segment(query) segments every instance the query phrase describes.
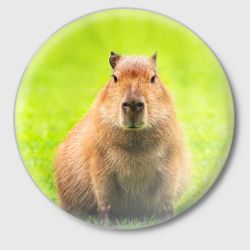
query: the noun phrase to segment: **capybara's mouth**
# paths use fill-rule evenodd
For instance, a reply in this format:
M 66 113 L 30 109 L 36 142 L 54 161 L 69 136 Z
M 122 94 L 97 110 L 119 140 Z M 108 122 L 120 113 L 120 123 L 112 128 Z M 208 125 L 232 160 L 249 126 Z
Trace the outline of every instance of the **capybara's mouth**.
M 128 126 L 122 126 L 126 129 L 131 130 L 138 130 L 143 128 L 145 126 L 139 126 L 132 125 Z
M 131 126 L 127 128 L 131 129 L 139 129 L 141 127 Z

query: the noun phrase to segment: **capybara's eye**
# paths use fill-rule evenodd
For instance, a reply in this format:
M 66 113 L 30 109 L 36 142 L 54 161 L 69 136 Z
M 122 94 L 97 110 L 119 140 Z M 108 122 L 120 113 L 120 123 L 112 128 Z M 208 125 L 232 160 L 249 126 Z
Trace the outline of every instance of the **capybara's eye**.
M 151 79 L 151 83 L 154 83 L 155 81 L 156 75 L 154 75 Z
M 118 80 L 118 78 L 114 75 L 112 75 L 114 79 L 115 84 Z

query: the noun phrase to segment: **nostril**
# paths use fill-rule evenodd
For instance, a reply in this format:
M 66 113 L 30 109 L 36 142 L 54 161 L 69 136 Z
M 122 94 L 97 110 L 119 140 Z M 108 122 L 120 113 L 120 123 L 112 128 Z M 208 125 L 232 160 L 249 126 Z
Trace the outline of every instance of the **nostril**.
M 128 107 L 128 103 L 123 103 L 122 106 L 123 110 L 126 111 Z
M 137 107 L 139 111 L 142 111 L 144 108 L 144 103 L 140 102 L 138 104 L 137 102 Z

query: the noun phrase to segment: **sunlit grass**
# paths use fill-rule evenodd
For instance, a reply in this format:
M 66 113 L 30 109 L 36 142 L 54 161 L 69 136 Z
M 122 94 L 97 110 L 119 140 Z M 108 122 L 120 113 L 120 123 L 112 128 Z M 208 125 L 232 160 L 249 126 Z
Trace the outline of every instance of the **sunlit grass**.
M 96 14 L 81 19 L 67 26 L 58 32 L 48 40 L 34 57 L 25 74 L 20 87 L 16 107 L 16 132 L 18 143 L 23 160 L 29 172 L 39 187 L 54 203 L 58 204 L 53 167 L 53 162 L 56 147 L 63 141 L 70 130 L 88 111 L 96 95 L 107 82 L 112 72 L 108 60 L 111 50 L 121 54 L 138 54 L 151 55 L 158 50 L 158 68 L 160 76 L 174 95 L 178 110 L 178 116 L 183 127 L 185 137 L 192 161 L 192 181 L 185 194 L 175 206 L 175 214 L 180 213 L 196 202 L 211 186 L 219 174 L 222 168 L 229 151 L 232 140 L 234 124 L 233 104 L 230 89 L 225 75 L 217 60 L 212 53 L 201 40 L 184 27 L 167 18 L 151 13 L 141 11 L 123 10 L 116 10 Z M 155 224 L 155 220 L 140 222 L 136 220 L 131 222 L 125 221 L 118 223 L 121 228 L 128 227 L 142 227 L 150 223 Z M 91 222 L 96 222 L 93 218 Z

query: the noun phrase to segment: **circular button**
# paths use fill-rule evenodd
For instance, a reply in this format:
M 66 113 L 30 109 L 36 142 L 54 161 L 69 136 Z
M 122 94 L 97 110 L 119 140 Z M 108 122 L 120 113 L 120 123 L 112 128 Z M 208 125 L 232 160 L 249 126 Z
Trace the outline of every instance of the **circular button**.
M 30 62 L 21 82 L 16 102 L 15 120 L 16 136 L 20 152 L 26 168 L 37 185 L 48 198 L 67 212 L 87 222 L 108 228 L 129 229 L 148 227 L 164 222 L 176 216 L 192 206 L 207 192 L 220 173 L 228 156 L 232 142 L 234 130 L 234 107 L 232 95 L 226 75 L 216 57 L 200 38 L 183 25 L 165 16 L 147 11 L 128 9 L 116 9 L 95 13 L 81 18 L 62 28 L 46 41 Z

